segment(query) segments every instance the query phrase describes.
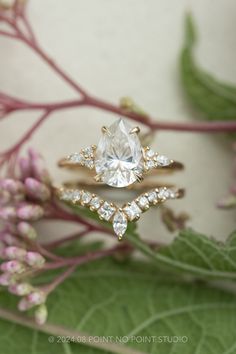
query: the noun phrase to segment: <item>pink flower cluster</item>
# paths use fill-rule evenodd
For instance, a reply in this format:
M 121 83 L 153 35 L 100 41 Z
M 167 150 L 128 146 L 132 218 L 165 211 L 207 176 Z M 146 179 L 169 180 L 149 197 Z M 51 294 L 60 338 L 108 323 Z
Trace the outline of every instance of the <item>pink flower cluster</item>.
M 32 223 L 39 220 L 47 213 L 47 207 L 51 197 L 51 192 L 50 179 L 42 158 L 38 153 L 31 149 L 28 154 L 28 158 L 19 158 L 18 165 L 17 177 L 13 178 L 5 178 L 0 180 L 0 220 L 1 224 L 0 239 L 0 257 L 2 260 L 0 267 L 1 272 L 0 279 L 0 285 L 6 287 L 10 293 L 14 294 L 21 297 L 18 306 L 19 311 L 25 311 L 35 306 L 35 318 L 38 323 L 42 324 L 46 321 L 47 315 L 47 310 L 45 304 L 46 294 L 43 290 L 33 286 L 29 282 L 29 278 L 43 268 L 46 259 L 37 251 L 32 250 L 33 241 L 38 236 L 35 228 Z

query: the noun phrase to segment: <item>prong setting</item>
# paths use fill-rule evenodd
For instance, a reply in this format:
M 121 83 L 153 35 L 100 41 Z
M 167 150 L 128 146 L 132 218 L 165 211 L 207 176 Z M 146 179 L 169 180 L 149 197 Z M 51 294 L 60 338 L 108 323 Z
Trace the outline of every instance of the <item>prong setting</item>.
M 137 126 L 133 128 L 129 131 L 129 134 L 139 134 L 140 132 L 140 128 Z
M 80 205 L 89 208 L 91 211 L 96 212 L 101 220 L 113 223 L 113 228 L 118 238 L 119 239 L 123 238 L 129 222 L 135 222 L 140 218 L 142 213 L 146 212 L 150 207 L 170 199 L 179 198 L 184 194 L 177 191 L 165 187 L 161 187 L 142 194 L 139 197 L 132 201 L 127 203 L 121 207 L 118 206 L 114 203 L 103 200 L 97 195 L 86 190 L 71 189 L 65 188 L 60 188 L 56 190 L 56 193 L 61 200 L 72 205 Z

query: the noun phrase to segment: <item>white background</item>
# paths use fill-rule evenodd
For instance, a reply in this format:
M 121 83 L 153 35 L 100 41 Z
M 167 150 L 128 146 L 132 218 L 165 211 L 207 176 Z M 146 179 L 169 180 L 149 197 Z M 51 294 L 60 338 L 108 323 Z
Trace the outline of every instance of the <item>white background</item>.
M 30 19 L 43 46 L 59 63 L 91 93 L 115 103 L 119 102 L 120 97 L 129 95 L 157 120 L 180 121 L 190 121 L 197 117 L 191 108 L 182 91 L 179 75 L 178 59 L 183 39 L 183 24 L 186 11 L 192 11 L 199 31 L 199 43 L 196 53 L 199 63 L 219 78 L 236 84 L 236 68 L 235 64 L 236 42 L 235 32 L 236 16 L 236 2 L 232 0 L 200 0 L 196 1 L 176 0 L 66 0 L 31 0 L 28 8 Z M 222 136 L 197 134 L 161 132 L 156 137 L 154 148 L 163 153 L 184 162 L 186 170 L 173 178 L 179 186 L 185 186 L 187 190 L 186 198 L 181 201 L 173 201 L 172 205 L 178 210 L 188 211 L 191 216 L 191 227 L 221 240 L 235 228 L 235 213 L 231 211 L 219 211 L 215 206 L 218 199 L 225 194 L 231 179 L 231 165 L 233 157 L 230 151 L 230 144 Z M 13 41 L 0 38 L 0 90 L 34 101 L 62 100 L 75 97 L 73 92 L 27 49 Z M 61 180 L 64 174 L 56 168 L 56 162 L 61 156 L 79 149 L 91 143 L 97 143 L 101 125 L 109 125 L 116 117 L 101 111 L 83 108 L 70 110 L 53 115 L 31 141 L 32 145 L 41 151 L 45 156 L 55 181 Z M 0 146 L 1 150 L 16 141 L 38 115 L 35 113 L 23 112 L 0 124 Z M 152 210 L 145 214 L 139 224 L 142 235 L 156 240 L 170 238 L 169 234 L 156 216 L 157 210 Z

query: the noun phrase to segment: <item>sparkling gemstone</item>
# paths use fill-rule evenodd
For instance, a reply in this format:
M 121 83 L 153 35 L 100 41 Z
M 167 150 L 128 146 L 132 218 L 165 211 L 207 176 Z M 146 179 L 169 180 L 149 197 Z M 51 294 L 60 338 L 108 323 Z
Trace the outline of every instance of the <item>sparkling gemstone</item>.
M 123 212 L 119 211 L 118 210 L 114 216 L 113 221 L 113 228 L 115 233 L 120 237 L 122 237 L 124 234 L 127 228 L 127 220 L 126 216 Z
M 142 148 L 138 137 L 136 133 L 129 134 L 132 128 L 127 123 L 121 119 L 118 120 L 108 128 L 108 132 L 104 133 L 100 140 L 96 151 L 95 162 L 95 167 L 97 174 L 101 175 L 104 183 L 114 187 L 124 187 L 132 184 L 137 180 L 136 169 L 142 167 L 143 161 Z
M 155 167 L 155 162 L 153 160 L 149 160 L 145 162 L 147 163 L 145 165 L 147 169 L 151 169 Z
M 81 191 L 77 190 L 74 190 L 72 193 L 72 198 L 73 202 L 76 202 L 80 200 L 81 195 Z
M 140 196 L 137 200 L 139 206 L 143 209 L 145 209 L 149 207 L 149 203 L 147 197 L 143 195 L 144 196 Z
M 88 192 L 84 191 L 82 194 L 81 199 L 81 203 L 84 204 L 88 204 L 92 198 L 92 196 L 90 192 Z
M 82 150 L 84 156 L 87 157 L 93 157 L 94 150 L 93 150 L 92 146 L 88 146 L 90 147 L 86 147 L 86 148 Z
M 161 166 L 167 166 L 171 164 L 171 160 L 167 157 L 163 155 L 159 155 L 154 158 L 158 165 Z
M 92 169 L 94 166 L 94 161 L 91 159 L 85 159 L 83 162 L 85 166 L 89 168 L 90 169 Z
M 83 158 L 81 154 L 79 153 L 75 153 L 71 154 L 69 157 L 68 155 L 68 160 L 72 163 L 81 163 L 83 162 Z
M 73 198 L 73 190 L 63 190 L 61 193 L 61 194 L 60 198 L 65 201 L 71 201 Z
M 146 153 L 146 157 L 150 158 L 154 157 L 155 153 L 154 151 L 150 149 L 151 150 L 147 150 Z
M 112 206 L 112 205 L 107 202 L 104 202 L 102 206 L 98 209 L 98 213 L 102 219 L 106 220 L 107 221 L 109 220 L 114 213 L 116 209 L 116 208 Z
M 175 198 L 175 192 L 169 189 L 161 188 L 158 193 L 158 197 L 161 199 L 168 199 Z
M 142 212 L 138 205 L 133 201 L 130 205 L 128 205 L 125 207 L 123 209 L 127 215 L 130 220 L 131 221 L 139 217 Z
M 150 191 L 148 194 L 148 199 L 150 203 L 155 203 L 157 200 L 157 195 L 156 191 Z
M 96 210 L 100 207 L 101 202 L 100 198 L 96 196 L 95 198 L 94 196 L 90 202 L 91 209 L 92 208 Z

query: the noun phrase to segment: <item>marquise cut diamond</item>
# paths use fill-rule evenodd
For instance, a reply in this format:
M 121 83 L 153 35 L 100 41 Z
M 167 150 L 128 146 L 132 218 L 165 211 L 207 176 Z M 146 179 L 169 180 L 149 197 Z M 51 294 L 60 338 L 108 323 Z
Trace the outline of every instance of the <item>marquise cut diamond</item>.
M 108 129 L 108 132 L 104 133 L 100 140 L 96 151 L 95 162 L 95 167 L 97 174 L 101 175 L 103 182 L 113 187 L 124 187 L 133 184 L 138 179 L 136 170 L 143 167 L 143 161 L 142 146 L 136 133 L 131 133 L 132 128 L 128 125 L 129 124 L 121 119 L 112 124 Z
M 115 215 L 114 214 L 113 222 L 113 226 L 114 232 L 115 232 L 117 236 L 122 237 L 124 234 L 127 228 L 127 225 L 128 223 L 126 215 L 121 211 L 117 211 Z

